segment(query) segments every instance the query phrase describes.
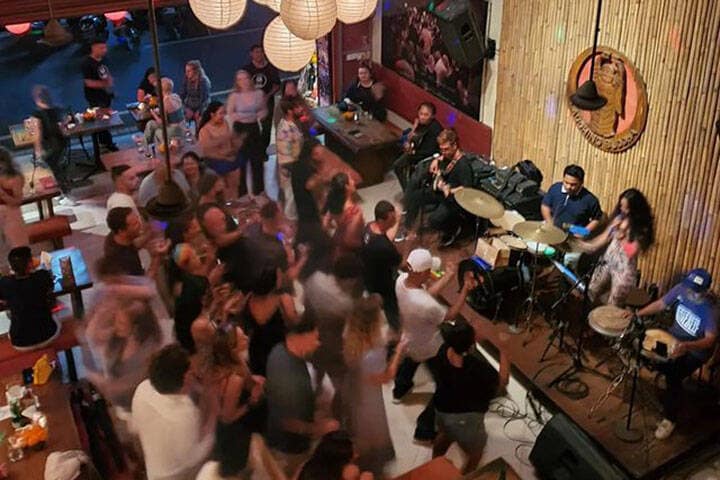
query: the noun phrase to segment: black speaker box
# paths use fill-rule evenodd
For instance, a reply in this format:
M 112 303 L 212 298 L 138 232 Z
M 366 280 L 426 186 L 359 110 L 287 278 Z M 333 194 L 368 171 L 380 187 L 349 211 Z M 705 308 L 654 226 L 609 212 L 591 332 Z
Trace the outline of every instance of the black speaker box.
M 545 426 L 537 438 L 529 457 L 536 470 L 537 475 L 542 479 L 563 480 L 626 480 L 630 479 L 620 469 L 610 463 L 606 457 L 600 452 L 588 436 L 573 422 L 565 414 L 558 413 Z
M 487 49 L 485 42 L 485 22 L 481 22 L 481 9 L 486 13 L 488 8 L 486 0 L 473 0 L 473 4 L 478 4 L 477 6 L 471 5 L 470 0 L 446 0 L 436 7 L 434 11 L 443 41 L 451 57 L 460 63 L 468 67 L 474 67 L 485 58 Z

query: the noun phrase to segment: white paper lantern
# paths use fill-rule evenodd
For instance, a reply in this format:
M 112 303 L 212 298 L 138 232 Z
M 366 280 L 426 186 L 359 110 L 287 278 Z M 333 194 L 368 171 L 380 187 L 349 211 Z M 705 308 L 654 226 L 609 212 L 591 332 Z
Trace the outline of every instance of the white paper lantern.
M 280 13 L 283 21 L 287 27 L 293 34 L 302 39 L 313 40 L 322 37 L 332 30 L 337 20 L 337 7 L 336 0 L 282 0 Z
M 346 24 L 351 24 L 360 22 L 368 18 L 375 12 L 378 1 L 376 0 L 337 0 L 337 19 Z
M 222 30 L 230 27 L 240 21 L 245 12 L 247 4 L 247 0 L 189 0 L 190 7 L 197 18 L 205 25 L 212 28 Z
M 281 9 L 281 0 L 261 0 L 264 1 L 265 6 L 278 13 L 280 13 Z
M 315 41 L 301 39 L 291 33 L 280 17 L 278 16 L 270 22 L 265 31 L 263 38 L 263 45 L 265 54 L 270 62 L 276 67 L 281 70 L 288 71 L 297 71 L 305 67 L 310 60 L 315 50 Z

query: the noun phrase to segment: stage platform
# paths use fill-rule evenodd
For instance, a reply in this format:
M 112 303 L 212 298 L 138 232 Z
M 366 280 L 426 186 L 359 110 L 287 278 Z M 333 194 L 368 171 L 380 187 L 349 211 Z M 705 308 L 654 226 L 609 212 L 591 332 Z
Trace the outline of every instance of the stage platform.
M 588 388 L 585 398 L 573 399 L 548 384 L 559 374 L 573 363 L 571 356 L 552 346 L 545 361 L 539 361 L 552 330 L 540 313 L 534 316 L 531 329 L 518 334 L 511 334 L 505 321 L 493 323 L 466 304 L 460 314 L 477 328 L 483 338 L 483 344 L 492 352 L 502 348 L 510 357 L 514 375 L 552 412 L 563 412 L 591 437 L 612 462 L 624 470 L 631 478 L 648 479 L 667 475 L 677 466 L 717 439 L 720 432 L 720 406 L 713 388 L 693 378 L 686 383 L 684 407 L 675 433 L 665 441 L 656 440 L 653 433 L 661 417 L 655 373 L 643 368 L 641 372 L 639 395 L 633 415 L 632 426 L 643 431 L 643 439 L 636 443 L 625 443 L 614 434 L 616 424 L 624 421 L 627 417 L 631 379 L 620 386 L 590 418 L 589 412 L 611 384 L 611 379 L 619 372 L 621 363 L 613 358 L 597 369 L 599 373 L 583 372 L 576 377 Z M 593 334 L 587 344 L 585 365 L 594 366 L 608 353 L 607 342 L 598 334 Z M 470 255 L 471 247 L 467 241 L 462 247 L 440 252 L 445 264 L 454 263 Z M 569 315 L 573 326 L 568 343 L 573 344 L 581 324 L 579 308 L 570 308 L 561 314 Z M 453 280 L 442 293 L 443 299 L 450 305 L 458 296 L 457 282 Z M 403 250 L 409 249 L 411 245 L 403 245 Z M 421 242 L 415 241 L 413 248 Z

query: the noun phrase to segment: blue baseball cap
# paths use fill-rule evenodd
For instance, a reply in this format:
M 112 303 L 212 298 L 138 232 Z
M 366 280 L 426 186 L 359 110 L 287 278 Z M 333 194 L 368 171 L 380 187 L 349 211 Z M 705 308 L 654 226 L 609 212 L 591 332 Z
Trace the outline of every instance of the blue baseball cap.
M 703 292 L 708 290 L 712 282 L 712 276 L 706 269 L 698 268 L 690 271 L 684 279 L 682 283 L 687 287 L 697 292 Z

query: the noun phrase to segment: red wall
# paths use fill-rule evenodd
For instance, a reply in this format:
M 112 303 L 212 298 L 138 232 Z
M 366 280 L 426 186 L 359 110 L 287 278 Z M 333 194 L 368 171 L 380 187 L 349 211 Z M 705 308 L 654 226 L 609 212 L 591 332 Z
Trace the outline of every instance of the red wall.
M 462 148 L 467 151 L 490 156 L 492 137 L 492 128 L 474 119 L 441 100 L 393 71 L 378 64 L 374 64 L 375 77 L 387 85 L 386 102 L 386 107 L 412 123 L 415 117 L 417 106 L 422 102 L 427 101 L 431 102 L 437 107 L 437 119 L 444 127 L 454 127 L 460 138 Z

